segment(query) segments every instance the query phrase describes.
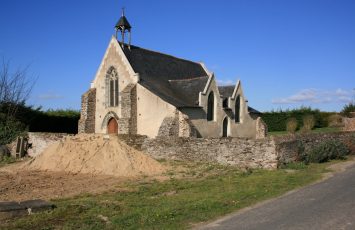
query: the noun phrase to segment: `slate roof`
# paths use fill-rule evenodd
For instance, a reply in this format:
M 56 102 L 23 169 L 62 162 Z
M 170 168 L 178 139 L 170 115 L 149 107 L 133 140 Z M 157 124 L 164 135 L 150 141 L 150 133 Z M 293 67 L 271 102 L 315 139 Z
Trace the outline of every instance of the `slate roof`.
M 219 86 L 218 89 L 220 94 L 223 99 L 230 97 L 231 97 L 234 91 L 235 86 Z M 262 114 L 262 113 L 255 109 L 249 106 L 248 107 L 248 112 L 254 114 L 260 114 L 258 115 Z
M 249 113 L 261 115 L 262 113 L 259 111 L 253 108 L 248 106 L 248 111 Z
M 221 97 L 224 98 L 231 97 L 234 91 L 235 87 L 236 86 L 218 86 L 218 90 L 220 94 Z
M 199 92 L 202 92 L 208 80 L 208 75 L 201 65 L 201 64 L 187 60 L 182 59 L 172 56 L 130 45 L 132 46 L 129 50 L 126 44 L 124 50 L 126 56 L 132 67 L 135 72 L 139 73 L 140 79 L 139 83 L 169 103 L 179 108 L 184 107 L 198 107 L 198 98 Z

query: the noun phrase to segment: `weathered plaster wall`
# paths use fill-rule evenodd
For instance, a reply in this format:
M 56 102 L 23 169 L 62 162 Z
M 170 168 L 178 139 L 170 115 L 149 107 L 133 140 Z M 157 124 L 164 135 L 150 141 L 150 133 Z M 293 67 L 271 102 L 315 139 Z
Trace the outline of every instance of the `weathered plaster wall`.
M 91 87 L 96 89 L 96 103 L 95 126 L 95 133 L 107 133 L 107 124 L 103 124 L 107 121 L 107 114 L 114 114 L 111 116 L 118 118 L 123 118 L 123 121 L 118 120 L 119 126 L 119 132 L 123 132 L 126 133 L 126 128 L 130 122 L 127 117 L 128 116 L 123 116 L 125 112 L 122 108 L 121 103 L 126 98 L 122 98 L 122 92 L 125 88 L 128 94 L 127 90 L 132 88 L 129 84 L 134 84 L 138 81 L 138 77 L 133 71 L 127 60 L 123 53 L 122 49 L 115 38 L 112 38 L 104 57 L 94 80 Z M 119 105 L 116 107 L 111 107 L 107 105 L 106 101 L 106 82 L 105 80 L 107 72 L 112 65 L 117 71 L 119 82 Z M 130 87 L 127 89 L 126 87 Z
M 216 82 L 214 77 L 212 77 L 209 86 L 206 91 L 200 94 L 200 98 L 199 102 L 202 109 L 194 108 L 181 108 L 180 110 L 188 116 L 192 124 L 195 128 L 199 137 L 222 137 L 223 131 L 223 121 L 226 117 L 228 120 L 228 125 L 227 134 L 229 137 L 233 137 L 256 138 L 256 120 L 251 117 L 248 112 L 248 106 L 243 93 L 240 83 L 238 83 L 236 91 L 236 95 L 240 95 L 241 100 L 240 103 L 241 104 L 240 111 L 240 122 L 236 123 L 234 118 L 235 114 L 235 97 L 230 97 L 228 100 L 229 109 L 223 109 L 223 100 L 220 96 Z M 207 112 L 208 96 L 212 90 L 214 94 L 215 111 L 214 109 L 214 121 L 207 121 Z
M 142 86 L 137 83 L 137 133 L 141 135 L 146 135 L 150 137 L 156 137 L 161 129 L 164 128 L 163 126 L 174 123 L 176 114 L 176 108 L 164 101 L 160 98 Z

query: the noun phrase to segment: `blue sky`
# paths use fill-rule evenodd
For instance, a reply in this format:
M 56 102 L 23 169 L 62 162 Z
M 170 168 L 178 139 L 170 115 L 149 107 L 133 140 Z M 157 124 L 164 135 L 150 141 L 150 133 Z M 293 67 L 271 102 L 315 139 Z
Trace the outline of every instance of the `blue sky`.
M 205 63 L 208 68 L 213 71 L 221 84 L 235 83 L 238 79 L 242 81 L 244 92 L 251 106 L 262 111 L 281 108 L 286 109 L 305 105 L 327 111 L 339 111 L 345 104 L 354 99 L 355 75 L 355 0 L 347 0 L 187 0 L 172 1 L 162 0 L 104 0 L 77 0 L 73 1 L 63 0 L 0 0 L 0 56 L 10 60 L 13 68 L 30 64 L 30 74 L 38 77 L 37 83 L 29 100 L 29 104 L 46 108 L 80 108 L 80 97 L 90 86 L 111 37 L 114 32 L 113 28 L 120 16 L 122 6 L 126 7 L 126 15 L 132 26 L 132 43 L 142 47 Z

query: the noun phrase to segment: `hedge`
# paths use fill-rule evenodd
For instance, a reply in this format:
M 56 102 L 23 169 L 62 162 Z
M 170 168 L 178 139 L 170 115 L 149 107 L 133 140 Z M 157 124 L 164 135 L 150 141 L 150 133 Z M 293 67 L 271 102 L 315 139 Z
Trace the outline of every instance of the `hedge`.
M 79 111 L 67 109 L 68 110 L 54 110 L 42 111 L 41 108 L 33 108 L 30 106 L 19 106 L 16 115 L 15 119 L 22 123 L 26 126 L 26 130 L 32 132 L 49 132 L 66 133 L 70 133 L 74 134 L 77 133 L 78 127 L 78 121 L 80 117 L 80 113 Z M 0 111 L 6 111 L 6 107 L 2 106 L 4 107 L 0 107 Z
M 288 119 L 292 117 L 296 119 L 298 124 L 297 130 L 303 126 L 303 117 L 307 115 L 313 115 L 315 119 L 315 128 L 329 127 L 328 126 L 328 117 L 335 113 L 327 112 L 321 112 L 321 111 L 317 109 L 312 109 L 307 107 L 305 108 L 296 109 L 290 110 L 281 110 L 277 111 L 265 112 L 262 114 L 262 118 L 264 121 L 268 126 L 268 131 L 286 131 L 286 123 Z

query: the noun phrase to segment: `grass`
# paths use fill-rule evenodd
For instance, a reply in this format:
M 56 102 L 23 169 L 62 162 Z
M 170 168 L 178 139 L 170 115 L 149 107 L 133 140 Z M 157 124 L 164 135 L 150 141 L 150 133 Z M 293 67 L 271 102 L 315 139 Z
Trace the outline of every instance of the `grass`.
M 0 161 L 0 167 L 4 166 L 8 164 L 10 164 L 16 162 L 16 158 L 15 158 L 11 156 L 7 157 L 8 156 L 4 156 Z
M 127 229 L 186 229 L 197 223 L 208 221 L 256 203 L 282 194 L 290 190 L 303 186 L 320 179 L 329 163 L 323 164 L 298 165 L 294 164 L 279 170 L 254 170 L 240 171 L 235 168 L 208 164 L 190 165 L 186 171 L 169 174 L 170 179 L 162 182 L 154 180 L 144 180 L 127 182 L 126 186 L 129 190 L 120 192 L 108 192 L 98 195 L 87 194 L 67 199 L 52 200 L 57 207 L 54 211 L 36 214 L 4 223 L 0 223 L 0 229 Z
M 311 130 L 310 134 L 311 133 L 328 133 L 337 132 L 341 131 L 341 129 L 337 127 L 326 127 L 322 128 L 318 128 Z M 273 136 L 277 136 L 290 134 L 286 131 L 274 131 L 272 132 L 268 132 L 268 135 Z M 298 130 L 296 133 L 302 133 L 302 132 Z

